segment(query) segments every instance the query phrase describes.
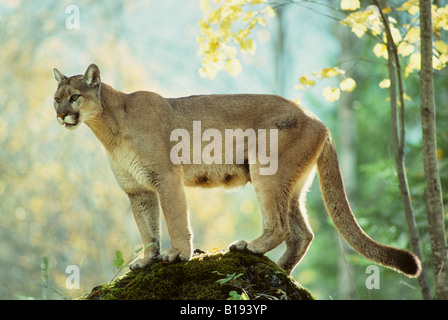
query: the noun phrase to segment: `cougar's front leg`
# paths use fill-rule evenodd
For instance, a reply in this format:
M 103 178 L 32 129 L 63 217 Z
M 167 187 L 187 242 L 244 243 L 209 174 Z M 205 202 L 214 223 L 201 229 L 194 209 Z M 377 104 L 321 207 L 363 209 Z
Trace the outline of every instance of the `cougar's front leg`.
M 174 261 L 188 261 L 192 255 L 192 233 L 190 227 L 186 199 L 181 171 L 182 170 L 176 171 L 165 175 L 163 180 L 158 184 L 157 189 L 163 214 L 166 222 L 172 248 L 161 255 L 161 260 L 173 262 Z
M 128 194 L 130 200 L 133 213 L 143 242 L 144 254 L 143 258 L 138 258 L 131 263 L 129 267 L 132 270 L 143 268 L 155 262 L 159 261 L 160 247 L 160 214 L 158 198 L 156 192 L 146 191 L 142 191 L 140 192 Z

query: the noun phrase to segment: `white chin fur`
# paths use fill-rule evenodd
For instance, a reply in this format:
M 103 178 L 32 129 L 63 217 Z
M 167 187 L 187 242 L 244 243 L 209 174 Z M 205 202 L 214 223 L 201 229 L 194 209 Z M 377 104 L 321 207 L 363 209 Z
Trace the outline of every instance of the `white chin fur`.
M 64 121 L 65 124 L 73 125 L 77 124 L 78 121 L 76 117 L 71 115 L 69 115 L 65 117 L 63 121 Z
M 76 129 L 82 122 L 82 120 L 80 116 L 79 117 L 75 115 L 67 115 L 63 120 L 61 117 L 57 117 L 57 121 L 62 125 L 64 125 L 66 129 L 72 130 Z

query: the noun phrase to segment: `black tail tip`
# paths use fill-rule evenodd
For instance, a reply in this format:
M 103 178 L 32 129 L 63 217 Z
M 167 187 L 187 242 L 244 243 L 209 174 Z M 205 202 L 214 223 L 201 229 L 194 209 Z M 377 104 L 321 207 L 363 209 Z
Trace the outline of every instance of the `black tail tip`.
M 420 274 L 422 269 L 421 262 L 417 256 L 410 252 L 404 250 L 400 250 L 400 251 L 396 258 L 397 266 L 398 271 L 399 271 L 405 275 L 410 278 L 415 278 L 419 277 Z

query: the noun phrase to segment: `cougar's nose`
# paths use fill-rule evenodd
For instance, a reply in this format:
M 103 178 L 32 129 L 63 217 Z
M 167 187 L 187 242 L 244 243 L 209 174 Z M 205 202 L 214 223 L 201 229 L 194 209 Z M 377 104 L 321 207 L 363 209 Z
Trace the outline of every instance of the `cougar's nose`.
M 60 124 L 64 124 L 64 120 L 67 115 L 67 113 L 58 113 L 57 116 L 57 120 Z

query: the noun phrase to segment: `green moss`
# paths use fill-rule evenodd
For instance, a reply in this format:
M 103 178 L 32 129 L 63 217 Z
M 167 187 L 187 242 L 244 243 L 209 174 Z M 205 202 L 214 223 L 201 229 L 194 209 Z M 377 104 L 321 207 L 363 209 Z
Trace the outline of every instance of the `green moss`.
M 189 261 L 182 263 L 156 263 L 142 270 L 131 271 L 112 282 L 98 286 L 92 289 L 91 293 L 80 299 L 95 300 L 99 299 L 110 300 L 224 300 L 230 298 L 230 291 L 236 291 L 239 295 L 244 294 L 251 299 L 270 299 L 309 300 L 314 298 L 308 290 L 302 287 L 292 278 L 267 257 L 244 252 L 225 252 L 199 254 Z M 221 279 L 228 279 L 223 281 L 217 282 Z

